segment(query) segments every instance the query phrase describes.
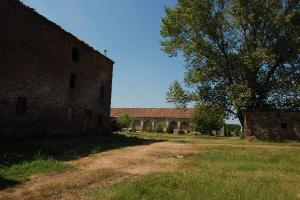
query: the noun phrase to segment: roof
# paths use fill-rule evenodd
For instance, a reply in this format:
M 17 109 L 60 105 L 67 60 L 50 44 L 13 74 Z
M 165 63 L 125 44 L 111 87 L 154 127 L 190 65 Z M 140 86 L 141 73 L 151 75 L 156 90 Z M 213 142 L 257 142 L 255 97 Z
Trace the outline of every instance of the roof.
M 101 53 L 97 50 L 92 47 L 88 44 L 80 39 L 74 35 L 67 31 L 57 24 L 51 21 L 39 13 L 34 9 L 26 5 L 22 2 L 19 0 L 15 0 L 14 2 L 23 7 L 23 8 L 28 10 L 37 15 L 41 19 L 45 21 L 43 22 L 50 24 L 50 25 L 54 25 L 56 28 L 60 30 L 64 33 L 72 37 L 76 40 L 80 42 L 88 48 L 90 49 L 102 57 L 103 57 L 113 63 L 115 62 L 113 60 L 109 58 L 105 55 Z
M 129 114 L 130 115 L 135 118 L 163 118 L 182 119 L 190 119 L 194 110 L 194 109 L 189 108 L 185 109 L 167 108 L 112 108 L 111 111 L 111 117 L 112 117 L 116 118 L 125 113 Z

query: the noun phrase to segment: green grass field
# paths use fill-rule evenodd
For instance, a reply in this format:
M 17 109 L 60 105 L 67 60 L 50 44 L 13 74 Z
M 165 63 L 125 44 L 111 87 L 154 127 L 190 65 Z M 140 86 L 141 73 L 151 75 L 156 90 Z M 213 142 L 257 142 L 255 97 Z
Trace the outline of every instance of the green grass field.
M 50 199 L 56 198 L 55 194 L 79 191 L 83 193 L 83 199 L 126 200 L 170 199 L 174 200 L 189 199 L 209 199 L 232 200 L 239 199 L 243 200 L 252 199 L 264 200 L 283 199 L 300 200 L 300 143 L 291 141 L 279 143 L 273 143 L 257 141 L 253 142 L 248 142 L 235 137 L 228 138 L 216 137 L 201 137 L 194 135 L 175 135 L 152 133 L 125 133 L 113 135 L 109 138 L 89 137 L 83 138 L 48 140 L 33 140 L 11 143 L 1 143 L 0 148 L 0 189 L 13 188 L 20 183 L 25 183 L 30 175 L 44 174 L 46 179 L 51 178 L 48 174 L 63 173 L 58 175 L 63 177 L 65 171 L 70 170 L 73 175 L 79 171 L 75 166 L 68 164 L 64 161 L 77 160 L 88 156 L 92 161 L 96 154 L 106 151 L 110 151 L 116 154 L 124 152 L 123 149 L 111 151 L 120 148 L 133 146 L 141 152 L 149 145 L 153 148 L 153 144 L 163 141 L 163 145 L 169 144 L 181 147 L 191 147 L 196 150 L 182 157 L 178 157 L 171 151 L 166 154 L 157 154 L 157 158 L 167 159 L 169 164 L 175 164 L 173 170 L 161 171 L 143 175 L 134 175 L 127 179 L 121 180 L 114 183 L 105 182 L 116 175 L 127 176 L 121 171 L 114 171 L 110 169 L 97 171 L 82 177 L 79 182 L 68 181 L 56 187 L 56 182 L 50 189 L 45 186 L 37 193 L 28 193 L 29 197 L 34 197 L 46 193 Z M 100 182 L 99 186 L 87 190 L 87 185 L 92 183 L 96 185 Z M 136 163 L 147 164 L 148 160 L 143 158 Z M 15 196 L 9 193 L 5 193 L 14 200 Z
M 238 138 L 191 138 L 184 136 L 174 136 L 162 135 L 158 138 L 163 139 L 167 137 L 173 142 L 188 143 L 192 143 L 199 146 L 199 154 L 188 156 L 183 159 L 182 165 L 176 172 L 161 172 L 150 174 L 130 180 L 122 182 L 106 188 L 93 191 L 90 195 L 95 199 L 122 199 L 126 200 L 151 199 L 223 199 L 227 200 L 242 199 L 259 199 L 263 200 L 284 199 L 300 199 L 300 144 L 296 142 L 277 143 L 257 142 L 251 143 L 239 140 Z M 155 136 L 148 133 L 140 135 L 140 137 L 151 138 Z

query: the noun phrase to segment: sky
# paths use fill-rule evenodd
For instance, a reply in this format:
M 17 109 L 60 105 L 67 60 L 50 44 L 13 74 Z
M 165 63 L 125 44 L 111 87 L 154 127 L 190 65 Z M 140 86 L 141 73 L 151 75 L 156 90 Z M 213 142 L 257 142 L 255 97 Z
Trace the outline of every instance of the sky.
M 172 107 L 173 105 L 166 102 L 166 95 L 169 85 L 176 79 L 182 82 L 185 70 L 183 58 L 171 58 L 161 50 L 160 42 L 161 38 L 160 34 L 161 20 L 164 15 L 164 6 L 176 6 L 176 0 L 71 0 L 22 0 L 23 3 L 31 7 L 44 16 L 62 27 L 67 31 L 71 33 L 102 53 L 107 49 L 107 56 L 115 61 L 113 76 L 112 97 L 112 107 Z

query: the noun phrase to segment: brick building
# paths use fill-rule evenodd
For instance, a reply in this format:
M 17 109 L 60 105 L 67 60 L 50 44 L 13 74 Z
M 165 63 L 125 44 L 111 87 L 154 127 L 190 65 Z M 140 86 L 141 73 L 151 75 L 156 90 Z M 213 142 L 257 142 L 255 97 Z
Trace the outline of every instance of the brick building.
M 16 0 L 0 0 L 0 7 L 0 87 L 0 136 L 8 137 L 34 135 L 40 136 L 49 135 L 69 135 L 96 132 L 103 132 L 108 128 L 110 121 L 111 88 L 112 82 L 113 61 L 78 39 L 74 36 L 28 7 Z
M 300 138 L 300 112 L 254 112 L 252 113 L 248 113 L 245 115 L 244 128 L 244 133 L 245 139 L 254 135 L 261 139 L 270 139 L 275 140 Z

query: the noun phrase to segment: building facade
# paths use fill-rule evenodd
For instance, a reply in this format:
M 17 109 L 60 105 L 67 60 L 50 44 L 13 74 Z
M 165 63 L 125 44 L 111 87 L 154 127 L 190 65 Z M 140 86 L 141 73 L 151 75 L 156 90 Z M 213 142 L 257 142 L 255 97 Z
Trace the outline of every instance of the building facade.
M 115 120 L 123 114 L 127 113 L 134 118 L 131 128 L 136 131 L 145 132 L 152 132 L 156 131 L 158 126 L 162 127 L 164 132 L 167 132 L 167 127 L 171 127 L 175 134 L 180 132 L 185 133 L 192 131 L 190 124 L 190 120 L 192 116 L 193 109 L 187 109 L 183 110 L 170 108 L 111 108 L 111 116 L 112 120 Z
M 0 0 L 0 7 L 0 87 L 0 136 L 13 137 L 34 135 L 43 137 L 45 135 L 63 135 L 86 134 L 94 132 L 105 132 L 110 126 L 110 113 L 113 61 L 78 39 L 74 36 L 28 7 L 16 0 Z
M 244 127 L 244 135 L 246 139 L 252 136 L 256 136 L 257 138 L 271 140 L 291 139 L 295 139 L 300 138 L 300 112 L 255 112 L 251 113 L 247 113 L 245 116 Z

